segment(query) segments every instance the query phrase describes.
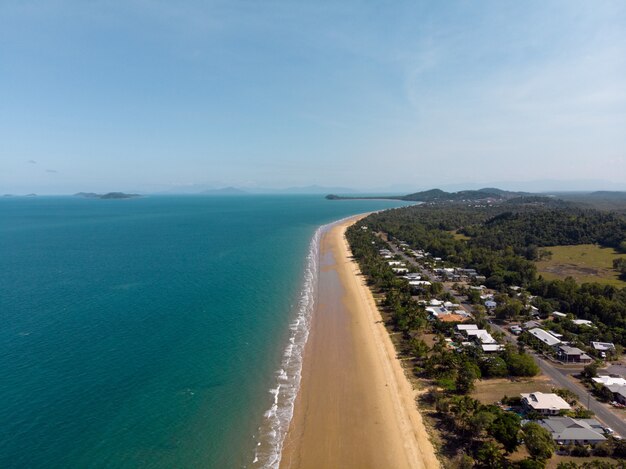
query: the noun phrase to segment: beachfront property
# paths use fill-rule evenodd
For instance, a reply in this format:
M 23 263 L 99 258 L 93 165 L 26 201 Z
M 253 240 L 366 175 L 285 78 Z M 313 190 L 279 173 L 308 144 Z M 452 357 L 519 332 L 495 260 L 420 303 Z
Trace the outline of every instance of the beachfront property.
M 565 363 L 582 363 L 584 364 L 592 362 L 592 358 L 579 348 L 566 345 L 560 345 L 557 352 L 557 358 L 561 361 Z
M 521 394 L 522 405 L 525 411 L 528 412 L 534 411 L 541 415 L 557 415 L 562 411 L 570 410 L 571 406 L 566 401 L 556 394 L 550 393 L 535 392 L 533 393 Z
M 534 328 L 527 331 L 536 340 L 534 341 L 544 347 L 555 348 L 562 343 L 560 339 L 557 338 L 553 335 L 542 329 L 538 328 Z
M 604 428 L 596 419 L 576 419 L 569 417 L 552 417 L 536 422 L 551 433 L 553 440 L 558 444 L 569 444 L 594 445 L 606 440 L 604 433 Z

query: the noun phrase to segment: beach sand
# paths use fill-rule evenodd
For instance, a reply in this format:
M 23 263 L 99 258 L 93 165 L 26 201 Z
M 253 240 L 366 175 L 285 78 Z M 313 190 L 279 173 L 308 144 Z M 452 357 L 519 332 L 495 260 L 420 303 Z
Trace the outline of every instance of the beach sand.
M 312 319 L 311 331 L 305 350 L 301 386 L 295 405 L 294 414 L 283 448 L 280 468 L 438 468 L 439 464 L 415 403 L 415 393 L 405 375 L 380 316 L 371 293 L 359 271 L 358 265 L 351 259 L 344 231 L 359 218 L 355 217 L 330 228 L 322 237 L 318 304 Z

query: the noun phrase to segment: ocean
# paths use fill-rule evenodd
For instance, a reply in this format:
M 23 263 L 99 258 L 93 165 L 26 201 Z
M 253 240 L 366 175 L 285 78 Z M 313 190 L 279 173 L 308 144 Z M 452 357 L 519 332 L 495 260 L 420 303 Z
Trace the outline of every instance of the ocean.
M 209 468 L 274 467 L 297 389 L 300 355 L 307 333 L 308 320 L 315 294 L 319 226 L 357 213 L 400 206 L 401 202 L 374 200 L 329 201 L 320 196 L 152 196 L 133 199 L 107 200 L 66 197 L 2 198 L 0 209 L 0 468 L 114 467 L 119 468 Z

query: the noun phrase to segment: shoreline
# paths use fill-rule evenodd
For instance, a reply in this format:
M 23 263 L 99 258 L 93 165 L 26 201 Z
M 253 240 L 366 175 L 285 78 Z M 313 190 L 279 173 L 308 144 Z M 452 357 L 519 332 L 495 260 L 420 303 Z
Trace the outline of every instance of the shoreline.
M 345 235 L 346 228 L 368 214 L 361 214 L 332 224 L 321 233 L 317 299 L 304 352 L 300 385 L 295 402 L 294 412 L 282 448 L 280 467 L 288 469 L 330 467 L 354 468 L 377 467 L 412 468 L 432 468 L 440 466 L 415 403 L 416 394 L 406 376 L 370 291 L 360 273 L 358 265 L 353 261 Z

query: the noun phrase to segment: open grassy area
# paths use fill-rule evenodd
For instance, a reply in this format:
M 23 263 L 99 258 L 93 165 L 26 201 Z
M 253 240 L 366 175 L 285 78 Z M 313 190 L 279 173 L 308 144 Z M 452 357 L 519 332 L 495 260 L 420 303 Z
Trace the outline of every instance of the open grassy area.
M 551 258 L 536 263 L 539 272 L 547 279 L 563 279 L 569 275 L 581 283 L 588 282 L 597 282 L 609 284 L 619 287 L 626 287 L 626 282 L 619 279 L 619 275 L 612 267 L 613 260 L 620 257 L 626 258 L 626 254 L 619 254 L 614 249 L 601 247 L 597 245 L 577 245 L 573 246 L 556 246 L 544 248 L 552 252 Z
M 531 378 L 523 378 L 511 379 L 505 378 L 477 380 L 474 391 L 471 396 L 484 404 L 493 404 L 501 400 L 505 395 L 509 397 L 518 397 L 521 393 L 540 392 L 551 392 L 554 385 L 548 377 L 541 375 Z
M 461 233 L 459 233 L 456 231 L 451 231 L 449 232 L 453 235 L 454 239 L 459 240 L 467 241 L 467 240 L 471 239 L 471 238 Z

